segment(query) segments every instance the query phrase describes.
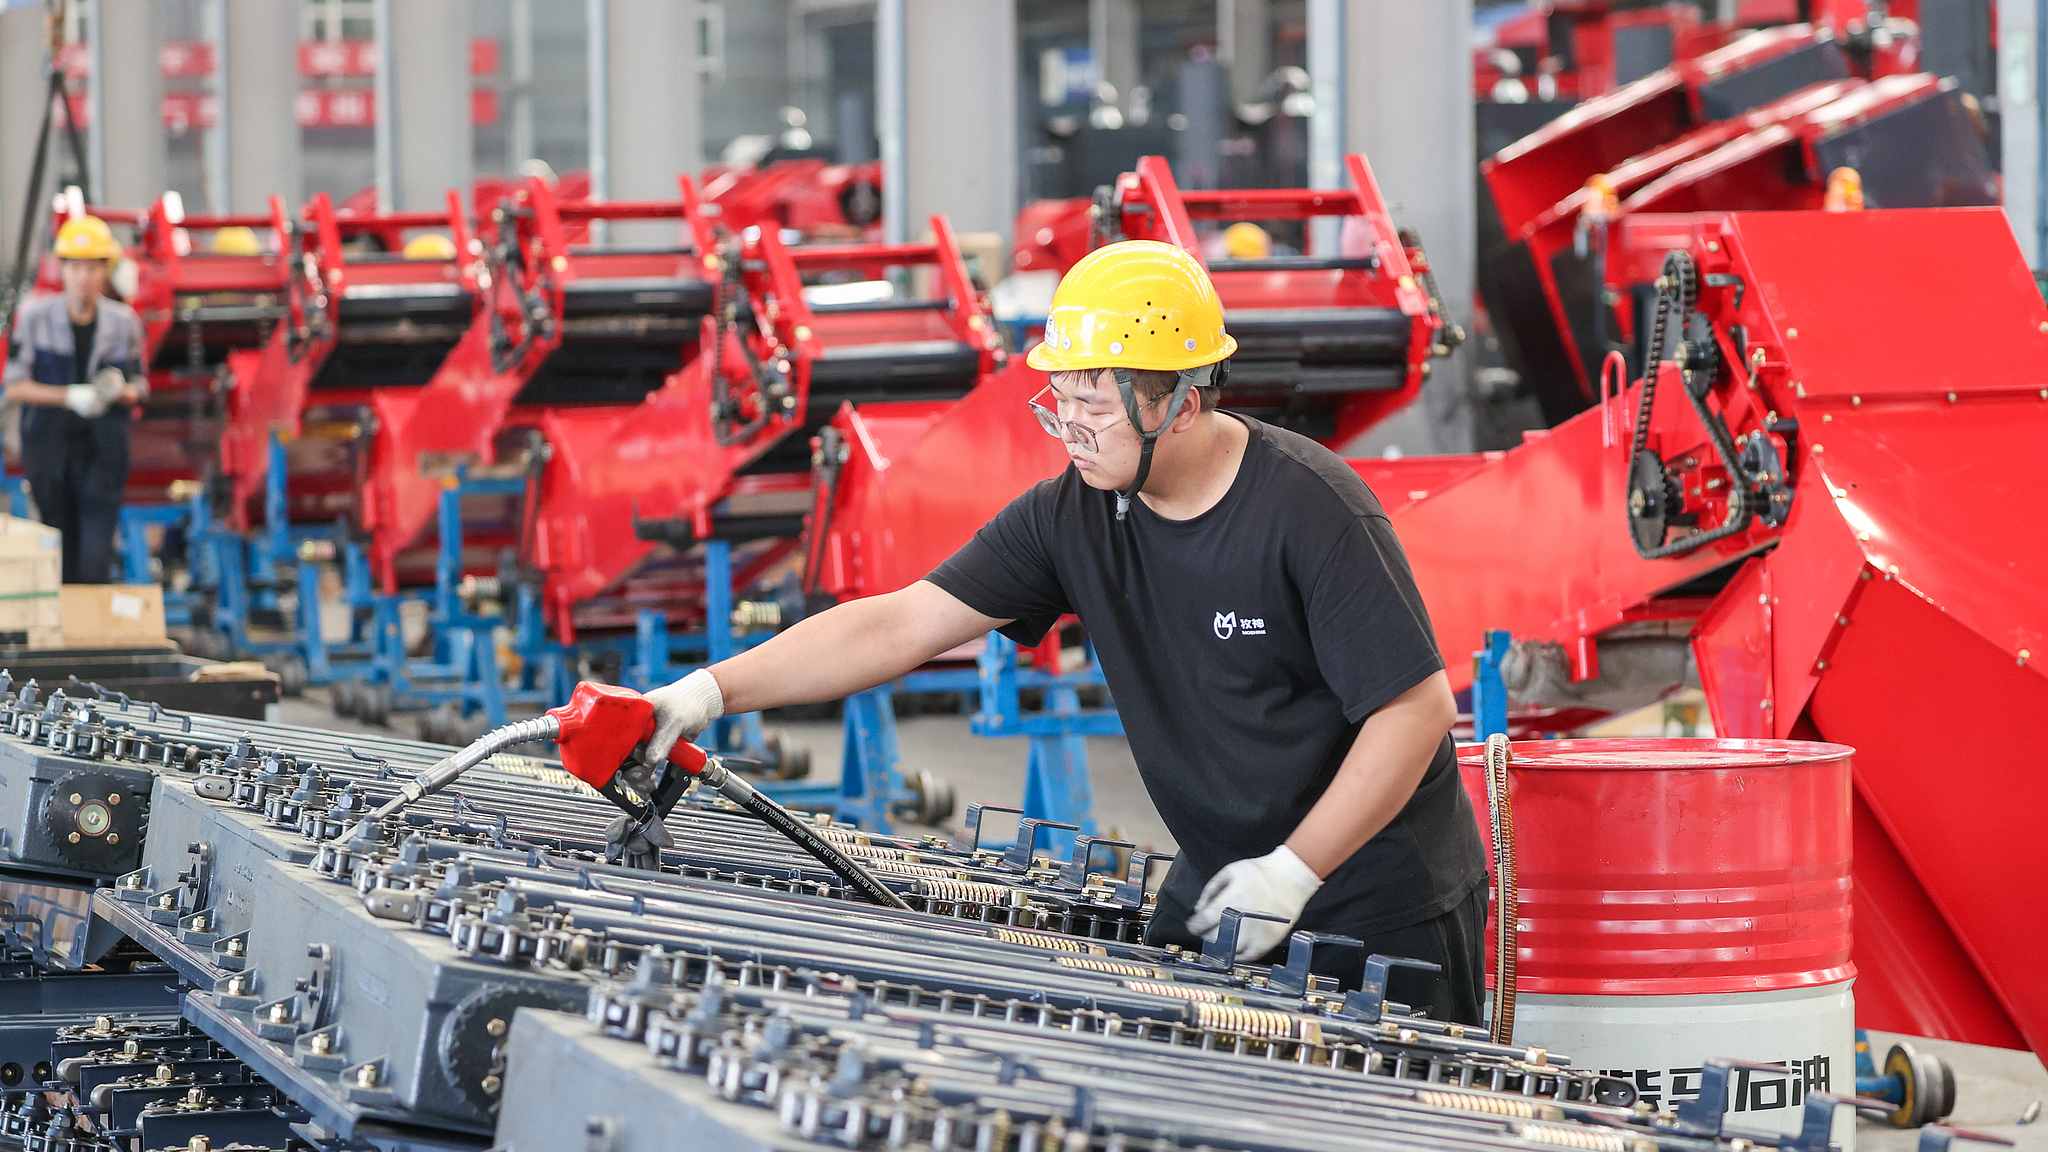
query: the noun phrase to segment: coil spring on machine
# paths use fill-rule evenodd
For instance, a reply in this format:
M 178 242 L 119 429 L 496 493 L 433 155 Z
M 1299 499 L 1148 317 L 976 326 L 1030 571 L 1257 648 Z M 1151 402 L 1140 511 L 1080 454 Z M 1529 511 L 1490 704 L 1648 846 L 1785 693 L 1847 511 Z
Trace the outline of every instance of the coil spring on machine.
M 915 894 L 958 903 L 973 903 L 998 906 L 1011 906 L 1013 893 L 1021 895 L 1021 891 L 1001 885 L 948 879 L 927 878 L 919 880 L 915 890 Z
M 1162 969 L 1125 962 L 1084 957 L 1062 955 L 1054 958 L 1056 964 L 1069 968 L 1123 976 L 1158 979 L 1166 975 Z
M 1417 1093 L 1418 1100 L 1435 1107 L 1525 1119 L 1547 1119 L 1559 1114 L 1556 1109 L 1547 1107 L 1540 1109 L 1538 1105 L 1524 1098 L 1438 1090 L 1424 1090 Z
M 1128 980 L 1123 983 L 1126 988 L 1143 993 L 1206 1003 L 1221 1003 L 1222 996 L 1212 989 L 1177 984 L 1143 980 Z
M 875 870 L 894 875 L 917 877 L 926 877 L 943 880 L 957 879 L 953 870 L 938 866 L 900 861 L 876 861 Z
M 1616 1132 L 1576 1126 L 1570 1127 L 1540 1123 L 1516 1125 L 1516 1134 L 1526 1139 L 1567 1148 L 1581 1149 L 1585 1152 L 1654 1152 L 1656 1146 L 1653 1142 Z
M 1297 1027 L 1302 1021 L 1286 1013 L 1267 1009 L 1248 1008 L 1242 1005 L 1214 1003 L 1197 1004 L 1198 1021 L 1201 1028 L 1271 1039 L 1294 1039 L 1297 1034 Z
M 1077 939 L 1048 935 L 1005 928 L 995 928 L 993 933 L 996 939 L 1003 942 L 1057 951 L 1086 953 L 1100 956 L 1108 953 L 1102 946 Z

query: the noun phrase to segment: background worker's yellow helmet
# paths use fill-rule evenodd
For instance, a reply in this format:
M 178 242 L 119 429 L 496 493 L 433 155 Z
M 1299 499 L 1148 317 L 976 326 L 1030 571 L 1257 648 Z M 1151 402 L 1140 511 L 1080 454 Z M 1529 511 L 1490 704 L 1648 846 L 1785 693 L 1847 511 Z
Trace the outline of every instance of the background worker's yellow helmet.
M 52 253 L 60 259 L 116 261 L 121 257 L 122 251 L 104 220 L 93 216 L 74 216 L 66 221 L 60 229 Z
M 1042 342 L 1029 351 L 1028 365 L 1049 372 L 1111 368 L 1127 415 L 1141 442 L 1139 466 L 1129 487 L 1117 493 L 1117 519 L 1125 519 L 1131 499 L 1144 487 L 1157 439 L 1174 422 L 1192 388 L 1223 385 L 1225 360 L 1236 351 L 1236 341 L 1225 331 L 1222 304 L 1202 264 L 1182 248 L 1161 242 L 1138 240 L 1109 244 L 1089 254 L 1068 271 L 1055 291 Z M 1179 376 L 1161 420 L 1149 427 L 1141 412 L 1159 399 L 1140 404 L 1129 372 L 1133 370 L 1168 371 Z
M 1271 253 L 1271 237 L 1259 224 L 1242 221 L 1231 225 L 1223 233 L 1223 246 L 1226 254 L 1230 259 L 1247 260 L 1266 259 Z
M 455 245 L 448 236 L 438 233 L 426 233 L 414 237 L 403 246 L 402 256 L 409 260 L 453 259 L 456 255 Z
M 1047 371 L 1100 368 L 1182 371 L 1222 361 L 1236 350 L 1236 341 L 1225 332 L 1222 305 L 1204 268 L 1192 255 L 1172 244 L 1136 239 L 1107 245 L 1087 255 L 1067 272 L 1055 291 L 1042 340 L 1026 357 L 1032 367 Z
M 229 226 L 217 230 L 213 237 L 212 249 L 216 254 L 230 256 L 255 256 L 261 253 L 261 245 L 253 229 L 245 226 Z

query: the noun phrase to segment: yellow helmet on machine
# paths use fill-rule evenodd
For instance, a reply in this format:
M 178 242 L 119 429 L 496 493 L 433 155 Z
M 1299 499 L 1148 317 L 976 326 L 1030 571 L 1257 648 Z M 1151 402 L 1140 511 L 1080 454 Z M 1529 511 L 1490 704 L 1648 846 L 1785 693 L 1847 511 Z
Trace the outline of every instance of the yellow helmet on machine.
M 456 258 L 456 247 L 448 236 L 438 233 L 426 233 L 414 237 L 403 246 L 402 256 L 409 260 L 446 260 Z
M 1201 262 L 1180 247 L 1157 241 L 1135 240 L 1109 244 L 1090 253 L 1069 270 L 1055 290 L 1042 341 L 1027 354 L 1028 365 L 1047 372 L 1111 368 L 1130 422 L 1141 438 L 1140 464 L 1130 488 L 1117 494 L 1117 518 L 1125 518 L 1131 498 L 1144 486 L 1157 438 L 1175 421 L 1191 388 L 1223 384 L 1225 360 L 1236 351 L 1236 341 L 1225 331 L 1222 304 Z M 1148 431 L 1130 374 L 1130 370 L 1171 371 L 1179 375 L 1163 420 Z
M 60 259 L 117 261 L 123 254 L 105 221 L 96 216 L 73 216 L 61 226 L 52 253 Z
M 254 230 L 245 226 L 228 226 L 215 231 L 212 247 L 216 254 L 228 256 L 255 256 L 260 254 L 261 246 Z

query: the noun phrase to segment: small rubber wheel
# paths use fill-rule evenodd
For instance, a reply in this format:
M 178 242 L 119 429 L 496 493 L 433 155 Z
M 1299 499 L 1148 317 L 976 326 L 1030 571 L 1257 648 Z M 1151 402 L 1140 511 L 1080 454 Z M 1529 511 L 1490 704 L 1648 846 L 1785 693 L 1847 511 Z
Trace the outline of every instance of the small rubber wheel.
M 330 699 L 332 711 L 336 716 L 345 718 L 354 717 L 360 709 L 359 682 L 353 679 L 342 679 L 334 682 L 330 689 Z

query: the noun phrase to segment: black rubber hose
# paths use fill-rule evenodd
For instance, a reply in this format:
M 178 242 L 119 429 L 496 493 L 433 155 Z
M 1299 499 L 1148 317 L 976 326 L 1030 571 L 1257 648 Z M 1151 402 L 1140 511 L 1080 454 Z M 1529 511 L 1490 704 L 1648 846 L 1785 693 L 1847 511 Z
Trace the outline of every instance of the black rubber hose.
M 781 805 L 759 792 L 737 774 L 725 771 L 723 780 L 716 785 L 720 793 L 760 818 L 817 859 L 870 901 L 881 906 L 906 911 L 911 910 L 905 902 L 873 875 Z

